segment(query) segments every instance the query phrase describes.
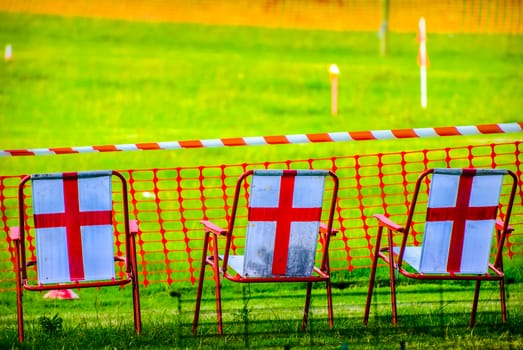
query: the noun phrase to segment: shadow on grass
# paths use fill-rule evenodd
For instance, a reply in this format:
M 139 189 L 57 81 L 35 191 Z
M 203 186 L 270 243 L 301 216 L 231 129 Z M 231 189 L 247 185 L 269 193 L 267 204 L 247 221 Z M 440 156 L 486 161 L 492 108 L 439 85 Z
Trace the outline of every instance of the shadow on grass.
M 415 314 L 403 315 L 399 320 L 400 324 L 394 327 L 390 323 L 390 316 L 378 316 L 371 319 L 367 327 L 363 326 L 360 318 L 337 318 L 334 329 L 328 329 L 328 319 L 315 317 L 310 323 L 307 332 L 300 332 L 301 321 L 296 319 L 266 320 L 258 320 L 254 318 L 240 324 L 233 321 L 224 323 L 224 336 L 217 335 L 216 323 L 210 322 L 202 323 L 200 329 L 196 335 L 202 344 L 212 345 L 221 348 L 284 348 L 288 349 L 297 348 L 332 348 L 342 349 L 344 345 L 349 349 L 356 348 L 390 348 L 397 349 L 411 347 L 452 347 L 458 340 L 465 348 L 475 344 L 481 348 L 488 347 L 499 340 L 498 345 L 502 347 L 514 341 L 514 345 L 521 344 L 521 324 L 500 324 L 498 312 L 486 312 L 480 314 L 483 323 L 472 330 L 468 327 L 468 316 L 461 313 L 449 313 L 438 319 L 431 315 L 420 316 Z M 193 335 L 187 335 L 181 343 L 191 342 Z
M 509 302 L 509 319 L 507 324 L 502 324 L 499 309 L 498 289 L 492 284 L 483 289 L 478 311 L 476 327 L 472 330 L 468 327 L 473 290 L 467 285 L 400 285 L 398 297 L 398 326 L 391 326 L 390 296 L 388 286 L 384 283 L 375 290 L 368 327 L 362 324 L 367 287 L 356 284 L 337 285 L 333 294 L 335 325 L 329 329 L 326 308 L 325 289 L 314 288 L 307 331 L 301 332 L 301 326 L 305 293 L 301 286 L 280 288 L 264 292 L 262 287 L 224 286 L 223 312 L 224 320 L 224 335 L 218 336 L 214 295 L 211 288 L 204 294 L 198 330 L 194 335 L 191 330 L 194 307 L 194 294 L 190 288 L 183 288 L 143 293 L 143 333 L 139 336 L 134 334 L 128 300 L 123 300 L 119 303 L 106 302 L 98 314 L 93 308 L 91 295 L 83 295 L 79 301 L 64 303 L 33 303 L 46 305 L 26 318 L 26 341 L 22 346 L 16 342 L 16 317 L 2 318 L 10 321 L 0 324 L 0 349 L 97 349 L 101 348 L 166 349 L 368 349 L 453 348 L 521 348 L 523 344 L 522 285 L 516 284 L 508 288 Z M 64 319 L 60 332 L 50 332 L 37 321 L 43 313 L 51 317 L 56 313 Z

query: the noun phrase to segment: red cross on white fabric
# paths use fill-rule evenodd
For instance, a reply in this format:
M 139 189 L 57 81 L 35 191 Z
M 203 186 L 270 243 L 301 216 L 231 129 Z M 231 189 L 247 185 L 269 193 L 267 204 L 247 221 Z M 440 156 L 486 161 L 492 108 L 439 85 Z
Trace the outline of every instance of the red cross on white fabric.
M 43 228 L 66 227 L 67 246 L 70 277 L 72 281 L 79 281 L 85 278 L 84 272 L 81 231 L 81 226 L 102 225 L 112 225 L 112 213 L 110 210 L 96 211 L 80 211 L 79 202 L 78 173 L 63 173 L 63 180 L 64 206 L 64 213 L 50 213 L 34 214 L 35 227 L 40 229 Z
M 460 272 L 461 262 L 463 250 L 466 220 L 491 220 L 496 218 L 497 206 L 472 207 L 469 205 L 473 181 L 476 171 L 473 169 L 464 169 L 459 181 L 458 190 L 455 207 L 433 208 L 429 207 L 427 213 L 427 221 L 453 221 L 447 264 L 447 272 L 452 273 Z
M 321 208 L 297 208 L 293 207 L 293 199 L 295 179 L 297 172 L 293 170 L 284 170 L 281 179 L 278 207 L 270 208 L 250 207 L 248 221 L 276 221 L 276 232 L 275 237 L 272 270 L 272 275 L 285 275 L 286 272 L 289 246 L 291 223 L 296 222 L 319 221 L 321 214 Z

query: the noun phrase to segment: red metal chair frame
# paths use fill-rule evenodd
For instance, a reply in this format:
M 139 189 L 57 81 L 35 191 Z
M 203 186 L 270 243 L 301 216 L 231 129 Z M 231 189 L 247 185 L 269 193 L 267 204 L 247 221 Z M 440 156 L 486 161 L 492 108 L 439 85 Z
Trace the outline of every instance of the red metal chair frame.
M 125 285 L 131 283 L 132 287 L 134 318 L 134 326 L 137 334 L 141 334 L 141 319 L 136 251 L 135 237 L 138 231 L 138 225 L 136 220 L 129 220 L 127 190 L 127 184 L 125 179 L 118 171 L 106 172 L 116 177 L 121 181 L 121 186 L 123 206 L 125 237 L 125 257 L 115 256 L 114 260 L 124 262 L 125 266 L 125 272 L 124 277 L 106 281 L 76 281 L 72 283 L 59 283 L 46 284 L 36 283 L 28 278 L 27 268 L 34 265 L 38 266 L 38 261 L 27 261 L 26 256 L 26 244 L 25 242 L 26 234 L 29 230 L 28 223 L 24 206 L 24 185 L 29 182 L 33 177 L 27 176 L 22 179 L 18 187 L 19 207 L 19 226 L 11 227 L 10 232 L 10 238 L 13 242 L 15 247 L 15 260 L 16 282 L 18 329 L 18 338 L 20 342 L 24 341 L 23 307 L 22 299 L 24 290 L 31 291 L 39 291 L 60 290 L 74 288 L 81 288 L 115 286 Z M 74 176 L 79 173 L 63 173 L 63 178 Z M 93 174 L 99 173 L 97 172 L 90 172 Z
M 433 173 L 435 169 L 428 169 L 418 177 L 405 226 L 397 224 L 384 215 L 380 214 L 375 215 L 379 225 L 373 258 L 363 324 L 367 325 L 368 321 L 376 272 L 379 258 L 383 259 L 389 266 L 392 314 L 392 324 L 397 325 L 396 289 L 395 270 L 397 270 L 400 274 L 409 278 L 421 280 L 472 280 L 476 281 L 472 310 L 469 326 L 472 328 L 475 324 L 476 314 L 481 281 L 499 281 L 502 322 L 505 323 L 507 319 L 506 311 L 504 277 L 502 252 L 506 236 L 514 230 L 509 226 L 509 222 L 518 182 L 517 176 L 509 170 L 505 171 L 512 179 L 512 188 L 505 209 L 506 210 L 504 220 L 496 219 L 496 244 L 494 258 L 488 265 L 489 273 L 473 275 L 469 274 L 425 274 L 406 270 L 407 264 L 404 260 L 404 254 L 410 232 L 418 196 L 423 182 L 427 180 L 427 176 Z M 394 233 L 398 233 L 402 236 L 399 254 L 391 253 L 394 245 Z M 381 243 L 384 229 L 387 229 L 387 242 L 388 246 L 382 247 Z
M 234 228 L 240 193 L 245 187 L 245 180 L 255 172 L 251 170 L 241 175 L 237 182 L 231 214 L 227 230 L 207 220 L 201 220 L 205 230 L 205 235 L 197 293 L 195 311 L 192 330 L 195 333 L 198 325 L 203 285 L 206 265 L 210 266 L 214 275 L 218 330 L 218 334 L 223 334 L 221 295 L 221 277 L 233 282 L 241 283 L 294 282 L 307 282 L 306 298 L 302 323 L 302 330 L 305 331 L 307 324 L 312 286 L 313 282 L 326 282 L 329 327 L 333 328 L 333 316 L 328 249 L 331 237 L 336 234 L 338 230 L 332 229 L 338 190 L 338 177 L 331 171 L 327 172 L 333 181 L 332 196 L 328 213 L 328 222 L 320 224 L 318 239 L 321 245 L 322 260 L 319 266 L 314 266 L 312 275 L 308 277 L 246 277 L 234 272 L 230 273 L 228 261 L 234 234 Z M 225 238 L 224 256 L 220 256 L 218 250 L 219 242 Z M 293 170 L 284 170 L 284 172 L 293 172 Z M 211 255 L 207 255 L 210 249 Z

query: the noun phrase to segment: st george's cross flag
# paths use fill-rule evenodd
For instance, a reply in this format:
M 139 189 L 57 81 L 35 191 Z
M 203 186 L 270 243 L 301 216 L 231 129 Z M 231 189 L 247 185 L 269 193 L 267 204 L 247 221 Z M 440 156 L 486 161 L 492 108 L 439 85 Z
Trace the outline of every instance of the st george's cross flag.
M 429 273 L 483 274 L 487 272 L 490 253 L 503 178 L 503 174 L 499 172 L 491 172 L 472 169 L 436 169 L 432 178 L 419 272 Z
M 34 219 L 36 232 L 36 240 L 38 271 L 38 281 L 43 284 L 50 283 L 62 283 L 80 281 L 114 279 L 114 256 L 112 214 L 112 199 L 111 172 L 97 172 L 95 177 L 91 172 L 36 175 L 32 176 L 32 188 Z
M 324 171 L 286 170 L 281 171 L 273 170 L 255 171 L 252 179 L 249 206 L 247 234 L 243 271 L 245 276 L 252 277 L 297 276 L 310 276 L 313 268 L 322 209 L 325 177 L 328 173 Z

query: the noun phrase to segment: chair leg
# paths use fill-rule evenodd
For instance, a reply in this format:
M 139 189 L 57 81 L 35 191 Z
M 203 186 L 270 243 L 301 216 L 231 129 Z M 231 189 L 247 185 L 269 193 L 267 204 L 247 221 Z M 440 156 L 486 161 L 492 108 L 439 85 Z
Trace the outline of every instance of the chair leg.
M 223 333 L 222 310 L 221 299 L 221 286 L 220 275 L 218 269 L 218 262 L 215 262 L 214 265 L 215 269 L 214 270 L 215 292 L 216 298 L 216 306 L 217 314 L 218 328 L 218 332 L 221 336 Z
M 478 304 L 480 288 L 481 284 L 481 280 L 477 280 L 476 282 L 474 294 L 474 298 L 472 308 L 471 316 L 469 326 L 471 328 L 473 328 L 475 324 L 475 321 L 477 309 L 477 304 Z
M 18 287 L 17 289 L 17 303 L 18 333 L 18 339 L 21 344 L 24 340 L 24 326 L 23 315 L 22 294 L 22 290 L 18 290 Z
M 371 272 L 368 290 L 365 309 L 364 316 L 363 324 L 367 326 L 369 316 L 371 303 L 372 299 L 374 285 L 377 265 L 377 263 L 379 256 L 380 242 L 383 228 L 381 225 L 378 230 L 378 234 L 377 237 L 375 250 L 373 259 L 371 267 Z
M 16 281 L 17 305 L 17 310 L 18 332 L 18 339 L 21 344 L 24 340 L 24 331 L 23 310 L 23 306 L 22 302 L 23 294 L 23 289 L 21 276 L 20 261 L 20 244 L 19 240 L 15 240 L 15 259 Z
M 327 294 L 328 312 L 329 324 L 329 328 L 333 328 L 334 322 L 333 308 L 332 297 L 332 291 L 331 284 L 330 280 L 327 280 L 326 283 Z
M 195 311 L 194 315 L 192 328 L 192 332 L 195 333 L 198 325 L 200 309 L 203 284 L 205 272 L 205 262 L 204 262 L 201 267 L 199 280 L 198 283 L 197 293 L 196 300 Z
M 131 239 L 131 258 L 132 280 L 133 306 L 135 331 L 137 334 L 141 334 L 142 327 L 140 303 L 139 288 L 138 272 L 137 265 L 136 252 L 135 239 L 134 234 Z
M 393 248 L 392 232 L 389 229 L 388 234 L 388 255 L 389 263 L 390 285 L 391 300 L 392 316 L 392 323 L 394 326 L 397 325 L 397 316 L 396 291 L 395 270 L 394 266 L 395 262 Z
M 211 265 L 213 269 L 213 277 L 215 284 L 216 307 L 217 313 L 218 328 L 218 332 L 221 336 L 223 333 L 222 310 L 221 299 L 221 275 L 219 267 L 220 262 L 218 252 L 218 246 L 216 237 L 214 237 L 212 248 L 213 250 L 213 254 L 212 261 Z
M 393 325 L 397 325 L 397 309 L 396 300 L 397 302 L 396 295 L 396 284 L 394 270 L 393 264 L 395 263 L 391 259 L 389 267 L 390 275 L 390 290 L 391 296 L 392 318 L 392 323 Z
M 141 316 L 140 303 L 139 290 L 138 283 L 138 279 L 137 275 L 134 275 L 132 285 L 133 283 L 133 305 L 134 315 L 135 331 L 137 334 L 141 334 L 142 327 Z
M 375 281 L 376 269 L 377 265 L 378 255 L 376 254 L 373 259 L 369 283 L 367 296 L 364 314 L 363 324 L 367 326 L 369 317 L 371 304 L 372 300 L 373 292 Z
M 506 323 L 507 321 L 506 299 L 506 294 L 505 290 L 504 277 L 499 280 L 500 286 L 500 295 L 501 309 L 502 323 Z M 499 267 L 502 272 L 503 270 L 503 257 L 501 254 L 501 258 L 499 263 Z M 497 236 L 497 242 L 500 242 L 501 232 L 500 230 L 496 230 Z
M 305 331 L 307 326 L 310 304 L 311 293 L 312 287 L 312 282 L 307 282 L 306 296 L 304 310 L 304 314 L 302 322 L 302 331 Z
M 208 247 L 208 234 L 206 234 L 205 237 L 203 250 L 202 254 L 202 258 L 199 277 L 198 282 L 197 294 L 196 299 L 195 311 L 194 315 L 192 328 L 192 332 L 195 333 L 198 325 L 201 302 L 202 291 L 205 274 L 206 263 L 206 259 Z
M 199 280 L 198 283 L 197 293 L 196 300 L 195 311 L 194 315 L 192 328 L 192 332 L 195 333 L 198 325 L 199 319 L 199 314 L 200 310 L 201 300 L 203 285 L 205 270 L 205 263 L 203 263 L 201 267 Z
M 503 277 L 500 281 L 500 295 L 501 309 L 502 319 L 502 323 L 506 323 L 507 321 L 506 299 L 505 286 L 504 282 L 504 278 Z

